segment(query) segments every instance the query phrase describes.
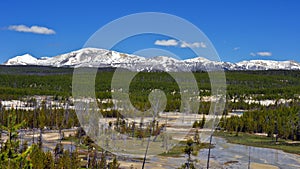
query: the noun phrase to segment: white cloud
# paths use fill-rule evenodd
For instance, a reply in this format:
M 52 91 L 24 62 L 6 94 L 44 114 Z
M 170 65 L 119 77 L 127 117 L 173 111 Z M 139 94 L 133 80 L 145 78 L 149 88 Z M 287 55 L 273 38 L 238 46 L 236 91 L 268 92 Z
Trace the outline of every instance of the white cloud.
M 256 53 L 252 52 L 251 51 L 250 56 L 256 56 Z
M 264 51 L 262 52 L 255 52 L 257 53 L 251 52 L 250 55 L 253 56 L 261 56 L 265 57 L 272 56 L 272 54 L 273 53 Z
M 174 39 L 171 39 L 167 40 L 157 40 L 155 41 L 155 45 L 164 46 L 177 46 L 178 45 L 178 41 L 177 41 Z
M 56 32 L 53 30 L 45 27 L 37 26 L 34 25 L 34 26 L 29 27 L 25 25 L 12 25 L 8 27 L 8 31 L 9 30 L 20 32 L 26 32 L 38 34 L 43 34 L 47 35 L 51 34 L 55 34 Z
M 180 47 L 183 48 L 206 48 L 207 47 L 205 43 L 203 42 L 198 42 L 190 43 L 183 41 L 182 40 Z
M 233 48 L 234 51 L 236 51 L 240 50 L 240 47 L 237 47 Z
M 171 39 L 167 40 L 156 40 L 154 44 L 156 45 L 165 46 L 175 46 L 183 48 L 205 48 L 207 47 L 205 43 L 203 42 L 198 42 L 190 43 L 183 41 L 178 41 L 174 39 Z
M 256 54 L 260 56 L 272 56 L 272 53 L 270 52 L 257 52 Z

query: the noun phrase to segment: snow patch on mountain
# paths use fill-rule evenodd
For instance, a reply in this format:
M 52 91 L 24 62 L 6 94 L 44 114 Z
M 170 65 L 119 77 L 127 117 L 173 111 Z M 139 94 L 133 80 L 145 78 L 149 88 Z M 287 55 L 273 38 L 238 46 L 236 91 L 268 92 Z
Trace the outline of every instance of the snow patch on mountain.
M 292 61 L 281 61 L 263 60 L 253 60 L 249 61 L 243 61 L 236 64 L 236 65 L 242 69 L 251 70 L 299 70 L 300 68 L 300 64 Z
M 38 59 L 37 59 L 29 54 L 25 54 L 23 55 L 14 57 L 14 58 L 8 60 L 5 64 L 6 65 L 36 65 L 38 63 Z
M 294 61 L 283 61 L 261 60 L 257 60 L 243 61 L 238 63 L 234 63 L 217 61 L 212 61 L 202 57 L 198 57 L 190 59 L 183 60 L 179 60 L 171 57 L 163 56 L 158 56 L 151 58 L 147 58 L 135 55 L 128 54 L 104 49 L 90 48 L 85 48 L 79 50 L 52 57 L 44 57 L 38 59 L 28 54 L 17 56 L 11 59 L 4 63 L 4 65 L 38 65 L 42 66 L 65 67 L 118 67 L 128 69 L 134 71 L 202 71 L 225 70 L 295 70 L 300 70 L 300 64 Z

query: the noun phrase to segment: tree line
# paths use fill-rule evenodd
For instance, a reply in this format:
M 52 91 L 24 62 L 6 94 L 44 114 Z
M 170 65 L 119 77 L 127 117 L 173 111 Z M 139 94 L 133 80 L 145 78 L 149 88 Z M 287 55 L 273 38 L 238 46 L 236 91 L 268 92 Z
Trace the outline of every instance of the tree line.
M 8 132 L 8 137 L 5 141 L 1 141 L 0 148 L 0 169 L 13 169 L 17 168 L 24 169 L 53 169 L 57 168 L 64 169 L 76 169 L 84 167 L 86 168 L 105 169 L 118 169 L 120 165 L 115 155 L 110 163 L 107 159 L 108 153 L 101 149 L 101 153 L 98 153 L 98 148 L 91 139 L 79 130 L 76 132 L 76 136 L 81 139 L 83 139 L 82 143 L 88 147 L 88 156 L 84 164 L 81 157 L 79 156 L 79 152 L 77 148 L 73 151 L 65 150 L 63 144 L 59 141 L 53 151 L 43 151 L 42 144 L 37 143 L 33 143 L 29 146 L 27 141 L 20 142 L 19 134 L 19 130 L 25 126 L 26 126 L 26 120 L 18 121 L 17 112 L 13 110 L 7 117 L 8 122 L 7 125 L 0 125 L 0 128 Z
M 220 127 L 230 132 L 235 132 L 237 136 L 239 132 L 256 133 L 266 133 L 268 137 L 273 137 L 275 134 L 276 142 L 278 138 L 294 140 L 300 140 L 300 102 L 291 102 L 293 103 L 286 104 L 274 105 L 266 107 L 262 107 L 261 109 L 248 111 L 244 112 L 242 116 L 232 116 L 228 118 L 225 116 L 223 116 L 220 123 Z

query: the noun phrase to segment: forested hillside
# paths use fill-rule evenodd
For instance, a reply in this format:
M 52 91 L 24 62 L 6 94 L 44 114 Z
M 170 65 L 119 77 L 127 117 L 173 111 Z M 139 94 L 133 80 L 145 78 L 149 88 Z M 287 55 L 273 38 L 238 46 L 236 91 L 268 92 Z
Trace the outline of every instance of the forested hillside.
M 221 126 L 228 130 L 239 132 L 265 132 L 270 135 L 275 133 L 282 138 L 299 139 L 299 121 L 300 71 L 289 71 L 271 70 L 269 71 L 226 71 L 227 95 L 227 101 L 224 114 L 227 114 L 233 110 L 239 109 L 246 110 L 242 117 L 234 117 L 225 121 Z M 73 69 L 69 68 L 61 68 L 30 66 L 0 66 L 0 100 L 8 100 L 12 99 L 23 100 L 31 96 L 42 95 L 53 96 L 54 100 L 59 100 L 59 102 L 66 103 L 67 99 L 72 95 L 72 77 Z M 168 99 L 167 104 L 166 111 L 174 111 L 179 109 L 180 105 L 180 95 L 179 88 L 174 79 L 168 73 L 160 72 L 139 72 L 132 81 L 130 87 L 130 98 L 134 106 L 139 109 L 144 110 L 150 107 L 148 100 L 148 96 L 152 89 L 158 88 L 164 91 Z M 111 99 L 111 80 L 114 73 L 114 68 L 107 68 L 105 69 L 99 69 L 96 79 L 96 95 L 100 100 Z M 194 75 L 197 81 L 200 92 L 200 97 L 203 98 L 210 95 L 210 80 L 207 72 L 195 72 Z M 208 114 L 211 102 L 202 100 L 199 109 L 199 113 Z M 114 107 L 112 101 L 102 103 L 98 103 L 100 107 L 105 109 Z M 53 119 L 52 115 L 62 110 L 56 109 L 46 116 L 52 119 L 52 123 L 57 123 L 58 119 Z M 77 120 L 70 122 L 65 122 L 64 127 L 71 126 L 78 125 Z M 115 110 L 106 111 L 106 115 L 113 116 Z M 262 102 L 266 100 L 274 103 L 265 105 Z M 54 126 L 59 127 L 59 124 L 47 124 L 47 126 Z M 180 77 L 185 77 L 185 73 L 178 73 Z M 37 124 L 32 124 L 31 127 L 38 127 Z M 23 118 L 28 118 L 28 122 L 33 118 L 27 117 Z M 34 112 L 27 115 L 33 116 Z M 8 112 L 2 111 L 5 115 Z M 56 115 L 55 118 L 62 118 Z M 74 117 L 74 112 L 70 112 Z M 22 116 L 18 113 L 17 117 Z
M 292 99 L 299 99 L 300 93 L 300 71 L 280 71 L 240 71 L 226 72 L 227 90 L 228 109 L 250 109 L 258 106 L 258 102 L 252 101 L 267 100 Z M 73 70 L 70 68 L 57 68 L 57 69 L 46 67 L 10 67 L 0 66 L 0 96 L 1 100 L 19 99 L 30 96 L 37 95 L 49 95 L 53 96 L 67 98 L 72 95 L 72 74 Z M 130 88 L 130 97 L 132 101 L 136 106 L 141 108 L 148 107 L 147 97 L 151 90 L 150 89 L 158 88 L 164 90 L 168 98 L 167 111 L 178 109 L 180 102 L 180 95 L 178 86 L 175 81 L 168 73 L 160 72 L 142 72 L 137 74 L 131 83 Z M 96 96 L 101 99 L 111 98 L 111 79 L 114 74 L 113 69 L 108 68 L 99 70 L 96 79 Z M 200 92 L 200 96 L 210 96 L 210 81 L 207 72 L 196 72 L 194 75 L 197 81 Z M 206 102 L 202 105 L 207 108 Z M 185 73 L 180 73 L 184 77 Z

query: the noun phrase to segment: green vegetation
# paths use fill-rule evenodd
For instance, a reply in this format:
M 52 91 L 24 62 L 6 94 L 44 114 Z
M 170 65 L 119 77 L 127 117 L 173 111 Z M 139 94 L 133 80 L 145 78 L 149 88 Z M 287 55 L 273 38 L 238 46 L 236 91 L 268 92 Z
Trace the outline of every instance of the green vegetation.
M 300 109 L 299 102 L 294 102 L 296 103 L 291 103 L 283 105 L 275 105 L 263 108 L 259 110 L 255 110 L 246 112 L 240 117 L 236 116 L 232 116 L 228 118 L 222 118 L 220 123 L 220 127 L 227 131 L 231 132 L 229 133 L 235 132 L 235 135 L 238 136 L 239 132 L 256 133 L 266 133 L 268 137 L 273 137 L 274 134 L 277 143 L 278 138 L 285 139 L 296 140 L 300 141 Z
M 29 129 L 38 128 L 39 128 L 41 133 L 46 126 L 49 129 L 56 129 L 58 130 L 70 128 L 77 126 L 79 126 L 79 122 L 76 115 L 75 110 L 57 109 L 54 108 L 53 110 L 48 108 L 44 108 L 32 110 L 12 109 L 5 110 L 2 106 L 2 108 L 0 108 L 0 124 L 1 124 L 5 127 L 7 127 L 10 123 L 9 118 L 7 118 L 11 113 L 16 112 L 16 122 L 19 123 L 23 121 L 27 122 L 22 125 L 22 129 L 29 128 Z M 6 130 L 5 128 L 2 129 Z
M 17 130 L 24 126 L 25 122 L 17 123 L 17 118 L 16 111 L 12 111 L 7 118 L 8 120 L 7 126 L 0 126 L 4 130 L 8 131 L 8 139 L 1 145 L 0 152 L 0 169 L 13 169 L 17 168 L 24 169 L 38 169 L 47 168 L 51 169 L 58 168 L 66 168 L 75 169 L 80 167 L 80 162 L 77 153 L 77 151 L 71 152 L 63 150 L 63 146 L 60 144 L 58 144 L 53 156 L 51 152 L 45 152 L 36 144 L 32 144 L 29 148 L 26 141 L 24 144 L 20 144 L 20 140 L 18 140 L 18 132 Z
M 197 129 L 196 128 L 193 138 L 188 138 L 184 143 L 184 145 L 182 141 L 181 144 L 183 146 L 180 151 L 187 155 L 187 161 L 183 164 L 177 169 L 196 169 L 195 164 L 198 161 L 194 159 L 193 160 L 192 155 L 197 156 L 198 153 L 200 149 L 207 148 L 213 148 L 213 145 L 211 145 L 208 143 L 201 143 L 200 140 L 199 133 Z
M 83 166 L 90 168 L 119 168 L 116 157 L 110 158 L 111 162 L 107 162 L 109 154 L 95 145 L 91 139 L 81 130 L 75 111 L 67 107 L 73 106 L 70 100 L 72 88 L 72 75 L 73 69 L 69 68 L 32 67 L 14 66 L 0 66 L 0 100 L 9 100 L 16 99 L 24 102 L 33 109 L 26 110 L 15 108 L 6 109 L 0 104 L 0 119 L 1 131 L 8 133 L 9 139 L 1 146 L 0 157 L 0 168 L 46 168 L 67 168 L 72 165 L 76 168 Z M 254 71 L 226 72 L 227 94 L 227 101 L 222 119 L 219 126 L 223 132 L 217 133 L 218 136 L 225 137 L 229 142 L 254 146 L 273 148 L 299 154 L 299 143 L 290 143 L 290 141 L 300 141 L 300 71 L 281 71 Z M 153 136 L 158 135 L 164 125 L 154 121 L 147 126 L 137 123 L 128 123 L 114 107 L 111 97 L 111 82 L 115 69 L 99 69 L 95 81 L 96 95 L 100 100 L 98 104 L 101 114 L 105 117 L 116 117 L 117 120 L 109 123 L 109 127 L 121 133 L 140 138 L 148 137 L 151 132 Z M 141 72 L 136 75 L 131 83 L 129 91 L 131 101 L 136 108 L 143 110 L 150 108 L 148 96 L 152 89 L 160 89 L 165 92 L 167 99 L 166 111 L 175 111 L 180 108 L 181 100 L 179 88 L 176 82 L 168 73 L 160 72 Z M 61 132 L 61 140 L 66 139 L 75 143 L 80 148 L 86 151 L 84 155 L 85 163 L 78 160 L 82 158 L 77 151 L 71 152 L 64 150 L 62 144 L 57 144 L 54 152 L 42 152 L 42 133 L 48 129 L 55 129 Z M 202 148 L 207 148 L 211 145 L 199 142 L 196 134 L 192 141 L 181 142 L 166 153 L 160 155 L 165 156 L 179 156 L 185 153 L 190 157 L 182 167 L 192 166 L 191 155 L 195 154 Z M 195 72 L 194 75 L 201 93 L 199 95 L 202 99 L 206 96 L 210 96 L 211 88 L 208 72 Z M 17 136 L 20 129 L 32 130 L 39 129 L 40 138 L 37 144 L 29 145 L 25 141 L 21 146 Z M 76 137 L 64 137 L 60 130 L 79 126 Z M 208 114 L 211 105 L 209 101 L 201 101 L 198 114 Z M 256 102 L 249 104 L 249 100 L 261 101 L 267 99 L 276 101 L 275 105 L 264 106 Z M 206 120 L 204 115 L 201 120 L 195 121 L 193 128 L 203 128 Z M 227 116 L 231 111 L 238 109 L 246 110 L 242 116 Z M 177 73 L 186 86 L 191 82 L 185 82 L 186 73 Z M 44 96 L 41 104 L 37 103 L 36 96 Z M 266 133 L 268 137 L 254 135 L 254 133 Z M 61 106 L 49 105 L 49 101 L 54 101 Z M 281 103 L 279 99 L 291 99 L 287 102 Z M 45 100 L 45 96 L 52 96 Z
M 193 137 L 194 138 L 189 138 L 185 141 L 181 141 L 173 147 L 167 152 L 160 154 L 162 156 L 172 157 L 176 157 L 180 156 L 184 153 L 190 153 L 190 155 L 197 155 L 200 149 L 205 149 L 212 148 L 215 146 L 208 144 L 210 143 L 204 143 L 200 142 L 200 138 L 198 129 L 196 129 L 194 134 Z M 187 152 L 188 151 L 190 152 Z
M 184 149 L 184 153 L 188 156 L 187 158 L 187 162 L 184 164 L 179 168 L 177 169 L 196 169 L 196 167 L 195 167 L 193 162 L 192 161 L 191 156 L 194 150 L 194 145 L 193 147 L 194 141 L 190 139 L 188 139 L 186 143 L 186 145 Z
M 1 142 L 0 157 L 0 168 L 19 168 L 20 165 L 22 169 L 23 168 L 29 168 L 30 166 L 30 161 L 27 157 L 31 154 L 32 149 L 22 149 L 20 145 L 20 141 L 16 138 L 18 138 L 17 131 L 19 129 L 24 125 L 24 121 L 20 123 L 17 123 L 16 118 L 16 112 L 14 111 L 7 116 L 8 124 L 9 125 L 5 126 L 1 125 L 0 128 L 7 131 L 8 133 L 8 138 L 4 143 L 3 145 Z
M 254 134 L 243 133 L 239 133 L 239 134 L 237 137 L 235 134 L 231 134 L 227 132 L 215 132 L 214 136 L 223 137 L 230 143 L 239 144 L 257 147 L 269 148 L 282 150 L 286 152 L 291 153 L 300 154 L 300 142 L 296 143 L 292 143 L 291 140 L 288 140 L 280 139 L 276 142 L 275 138 L 263 136 L 254 135 Z
M 242 71 L 226 72 L 227 92 L 227 100 L 234 100 L 226 105 L 227 111 L 234 109 L 250 109 L 261 108 L 258 103 L 249 104 L 244 101 L 248 99 L 258 100 L 269 99 L 299 99 L 300 83 L 300 75 L 299 71 L 284 71 L 279 70 L 275 71 Z M 69 68 L 61 68 L 55 69 L 47 67 L 8 67 L 2 66 L 0 69 L 0 96 L 1 100 L 19 99 L 30 96 L 39 95 L 50 95 L 59 98 L 65 99 L 72 95 L 72 73 L 73 69 Z M 150 107 L 148 100 L 148 96 L 153 88 L 164 90 L 168 99 L 166 111 L 172 111 L 177 110 L 180 106 L 180 94 L 178 86 L 174 79 L 168 73 L 160 72 L 140 72 L 135 77 L 131 83 L 130 88 L 130 98 L 133 104 L 139 109 L 144 110 Z M 99 69 L 95 82 L 96 94 L 97 98 L 104 99 L 111 98 L 111 80 L 114 73 L 112 69 Z M 195 72 L 194 75 L 198 83 L 199 90 L 201 91 L 200 96 L 210 96 L 210 82 L 208 73 L 204 72 Z M 202 102 L 198 112 L 204 113 L 208 113 L 210 106 L 209 102 Z M 111 101 L 107 103 L 101 103 L 99 107 L 104 108 L 113 106 Z M 186 73 L 182 72 L 177 74 L 185 81 Z
M 187 143 L 187 141 L 181 141 L 173 147 L 167 152 L 163 152 L 165 153 L 160 154 L 161 156 L 172 157 L 177 157 L 182 156 L 182 155 L 184 152 L 185 147 Z M 198 144 L 193 144 L 193 150 L 192 152 L 195 156 L 197 152 L 201 149 L 205 149 L 209 148 L 209 144 L 207 143 L 202 143 Z

